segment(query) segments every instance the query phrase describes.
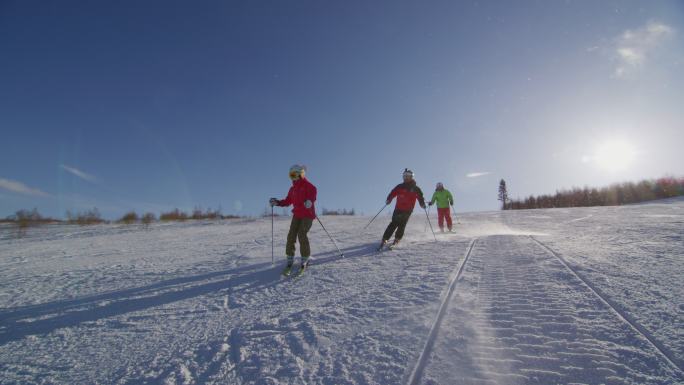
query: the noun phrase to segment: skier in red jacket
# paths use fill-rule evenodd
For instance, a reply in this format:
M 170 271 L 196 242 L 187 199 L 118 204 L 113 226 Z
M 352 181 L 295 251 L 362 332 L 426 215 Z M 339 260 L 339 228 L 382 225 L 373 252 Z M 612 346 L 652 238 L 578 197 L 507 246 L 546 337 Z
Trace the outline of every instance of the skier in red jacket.
M 403 237 L 405 228 L 417 200 L 421 208 L 425 209 L 425 203 L 422 191 L 416 184 L 414 178 L 414 174 L 410 169 L 405 169 L 403 173 L 403 183 L 399 184 L 391 191 L 386 200 L 386 204 L 390 204 L 393 198 L 397 198 L 395 209 L 393 213 L 392 220 L 384 232 L 379 248 L 381 250 L 396 230 L 395 237 L 392 246 L 398 244 Z
M 292 181 L 292 185 L 285 199 L 281 200 L 274 198 L 270 199 L 270 206 L 280 206 L 284 207 L 293 205 L 293 216 L 287 238 L 286 248 L 287 264 L 282 274 L 289 275 L 294 261 L 295 247 L 295 240 L 299 240 L 301 260 L 301 269 L 304 270 L 308 265 L 310 254 L 310 246 L 307 234 L 312 226 L 313 221 L 316 217 L 314 202 L 316 201 L 317 191 L 316 187 L 305 178 L 306 166 L 296 164 L 290 167 L 289 176 Z

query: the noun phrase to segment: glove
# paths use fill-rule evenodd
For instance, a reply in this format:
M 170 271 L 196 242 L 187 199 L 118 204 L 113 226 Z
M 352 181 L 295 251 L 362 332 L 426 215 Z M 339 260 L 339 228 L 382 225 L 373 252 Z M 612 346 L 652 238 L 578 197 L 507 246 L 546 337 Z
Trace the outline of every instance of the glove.
M 311 200 L 306 200 L 304 203 L 305 208 L 307 208 L 307 209 L 311 208 L 313 204 Z
M 386 205 L 389 205 L 391 203 L 391 199 L 387 199 L 386 201 Z
M 424 203 L 420 203 L 421 208 L 425 209 L 426 207 L 425 203 L 423 202 Z
M 435 203 L 433 202 L 429 202 L 428 205 L 431 206 Z
M 279 204 L 279 200 L 275 198 L 270 198 L 269 203 L 271 207 L 276 206 Z

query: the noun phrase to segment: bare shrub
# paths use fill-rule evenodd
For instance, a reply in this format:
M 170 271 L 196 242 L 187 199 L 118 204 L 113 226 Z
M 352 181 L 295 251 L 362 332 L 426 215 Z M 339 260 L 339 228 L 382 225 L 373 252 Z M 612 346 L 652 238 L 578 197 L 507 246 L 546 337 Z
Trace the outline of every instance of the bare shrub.
M 102 219 L 98 209 L 96 207 L 88 211 L 82 212 L 78 212 L 74 214 L 69 211 L 68 210 L 66 214 L 67 218 L 67 223 L 72 224 L 77 224 L 82 226 L 87 225 L 93 225 L 107 222 L 103 219 Z
M 139 218 L 136 212 L 135 211 L 131 211 L 127 213 L 117 221 L 120 223 L 127 224 L 127 225 L 132 224 L 138 222 Z
M 322 211 L 322 215 L 331 216 L 351 216 L 355 215 L 355 210 L 353 209 L 349 210 L 345 209 L 339 210 L 329 210 L 323 207 Z
M 148 212 L 142 216 L 141 221 L 144 225 L 148 225 L 157 220 L 155 214 Z
M 220 219 L 223 217 L 220 212 L 220 209 L 216 210 L 212 210 L 209 207 L 206 211 L 202 211 L 202 208 L 198 206 L 194 208 L 191 218 L 195 220 L 200 220 L 207 219 L 211 220 Z
M 20 238 L 26 235 L 28 228 L 46 224 L 62 222 L 59 220 L 48 217 L 43 217 L 35 207 L 33 210 L 27 210 L 23 209 L 18 211 L 4 219 L 0 219 L 0 224 L 5 223 L 12 225 L 17 231 L 16 236 Z
M 40 215 L 35 207 L 32 211 L 24 210 L 23 209 L 16 212 L 14 218 L 15 224 L 21 228 L 26 228 L 32 226 L 38 225 L 42 219 L 41 215 Z
M 187 213 L 181 211 L 177 208 L 170 212 L 162 213 L 161 212 L 160 217 L 159 216 L 160 221 L 184 221 L 188 219 L 189 219 L 189 217 Z

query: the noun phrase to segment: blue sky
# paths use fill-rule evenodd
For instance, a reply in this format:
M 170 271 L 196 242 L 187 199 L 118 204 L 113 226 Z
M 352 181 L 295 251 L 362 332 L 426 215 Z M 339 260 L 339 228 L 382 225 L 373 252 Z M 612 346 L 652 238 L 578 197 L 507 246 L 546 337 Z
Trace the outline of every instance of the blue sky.
M 557 189 L 684 174 L 680 151 L 684 138 L 684 4 L 680 1 L 370 2 L 270 1 L 178 1 L 64 2 L 4 1 L 0 3 L 0 139 L 0 218 L 33 206 L 50 217 L 97 207 L 106 218 L 118 218 L 127 210 L 160 212 L 174 208 L 221 207 L 224 213 L 255 215 L 264 212 L 269 196 L 283 197 L 290 185 L 286 172 L 292 163 L 306 163 L 310 180 L 319 188 L 318 208 L 353 208 L 370 216 L 380 209 L 389 190 L 400 181 L 404 166 L 415 170 L 418 184 L 430 195 L 439 180 L 454 193 L 457 211 L 496 210 L 498 179 L 506 179 L 511 197 L 553 192 Z

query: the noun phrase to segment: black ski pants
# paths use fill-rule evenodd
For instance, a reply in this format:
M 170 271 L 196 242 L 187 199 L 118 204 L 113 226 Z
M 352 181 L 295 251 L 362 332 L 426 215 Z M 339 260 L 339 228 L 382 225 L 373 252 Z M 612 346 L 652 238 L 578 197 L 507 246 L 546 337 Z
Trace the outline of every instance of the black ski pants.
M 386 229 L 383 235 L 383 240 L 388 241 L 396 229 L 395 240 L 399 240 L 403 237 L 406 225 L 412 213 L 411 211 L 394 210 L 392 217 L 392 220 Z

